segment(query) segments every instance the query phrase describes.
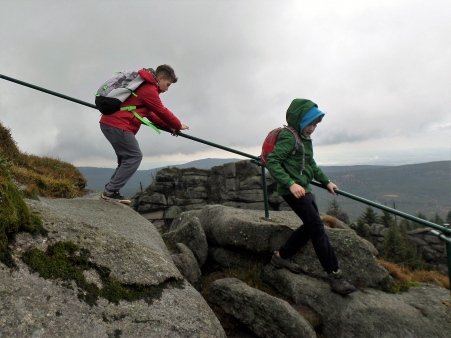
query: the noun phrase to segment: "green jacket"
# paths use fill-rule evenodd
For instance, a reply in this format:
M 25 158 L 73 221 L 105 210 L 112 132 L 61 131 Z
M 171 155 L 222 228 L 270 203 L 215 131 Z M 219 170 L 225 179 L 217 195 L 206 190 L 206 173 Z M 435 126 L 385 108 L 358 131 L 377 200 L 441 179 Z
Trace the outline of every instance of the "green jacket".
M 310 182 L 313 178 L 320 183 L 326 185 L 331 181 L 316 164 L 313 158 L 313 148 L 311 139 L 302 135 L 300 129 L 300 123 L 303 117 L 312 107 L 317 106 L 314 102 L 304 99 L 294 99 L 290 105 L 286 114 L 286 120 L 289 126 L 294 127 L 300 136 L 302 144 L 294 155 L 292 153 L 296 140 L 294 135 L 288 130 L 282 130 L 279 134 L 275 146 L 273 150 L 266 159 L 268 171 L 278 184 L 278 191 L 279 195 L 286 195 L 291 194 L 289 188 L 293 183 L 297 183 L 305 189 L 306 193 L 311 192 Z M 305 168 L 302 167 L 305 160 Z

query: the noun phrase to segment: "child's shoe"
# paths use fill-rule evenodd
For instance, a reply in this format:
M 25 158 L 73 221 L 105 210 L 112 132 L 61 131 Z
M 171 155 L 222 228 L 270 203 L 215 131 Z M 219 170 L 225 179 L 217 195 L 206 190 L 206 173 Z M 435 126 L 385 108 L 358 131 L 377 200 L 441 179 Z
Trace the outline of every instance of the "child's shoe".
M 119 191 L 109 191 L 105 189 L 103 193 L 101 194 L 101 198 L 106 200 L 110 200 L 118 202 L 129 205 L 130 203 L 131 205 L 131 201 L 126 199 L 126 198 L 119 193 Z
M 271 262 L 272 265 L 277 268 L 285 268 L 289 270 L 294 273 L 298 274 L 302 272 L 302 270 L 301 266 L 295 263 L 288 259 L 282 259 L 278 251 L 275 251 L 272 257 Z
M 346 295 L 351 293 L 357 291 L 357 290 L 354 286 L 350 284 L 344 279 L 340 270 L 335 271 L 337 272 L 332 272 L 328 274 L 330 285 L 332 291 L 343 295 Z

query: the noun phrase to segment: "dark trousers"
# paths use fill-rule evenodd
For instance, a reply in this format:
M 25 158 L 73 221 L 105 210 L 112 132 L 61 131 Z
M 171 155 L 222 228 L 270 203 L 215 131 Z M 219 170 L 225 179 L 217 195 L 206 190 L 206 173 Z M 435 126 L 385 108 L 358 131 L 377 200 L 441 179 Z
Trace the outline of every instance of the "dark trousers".
M 110 182 L 105 185 L 105 188 L 111 191 L 119 191 L 124 186 L 137 170 L 142 160 L 142 154 L 138 142 L 133 133 L 116 128 L 100 123 L 100 128 L 104 135 L 113 147 L 117 157 L 117 161 L 118 165 L 110 179 Z
M 299 251 L 301 247 L 311 240 L 315 251 L 318 258 L 325 271 L 328 273 L 335 271 L 339 268 L 337 258 L 326 234 L 323 223 L 319 215 L 318 209 L 311 193 L 307 193 L 306 195 L 298 199 L 292 194 L 282 196 L 288 204 L 303 222 L 301 226 L 292 232 L 287 241 L 283 244 L 279 250 L 280 256 L 285 259 L 291 257 Z

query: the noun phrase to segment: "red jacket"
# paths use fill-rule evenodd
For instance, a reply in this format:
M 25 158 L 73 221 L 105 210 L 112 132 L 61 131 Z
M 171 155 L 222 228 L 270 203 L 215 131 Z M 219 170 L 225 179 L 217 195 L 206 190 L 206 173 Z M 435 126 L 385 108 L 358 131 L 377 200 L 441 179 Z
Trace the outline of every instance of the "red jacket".
M 120 107 L 144 105 L 146 107 L 134 110 L 142 117 L 146 117 L 152 123 L 165 128 L 171 128 L 178 131 L 181 130 L 181 122 L 174 114 L 163 105 L 159 97 L 161 92 L 152 74 L 143 69 L 138 71 L 139 75 L 145 80 L 135 91 L 136 96 L 130 95 L 123 103 Z M 110 126 L 136 134 L 138 132 L 142 122 L 134 116 L 132 112 L 126 111 L 118 111 L 110 115 L 102 115 L 100 122 Z

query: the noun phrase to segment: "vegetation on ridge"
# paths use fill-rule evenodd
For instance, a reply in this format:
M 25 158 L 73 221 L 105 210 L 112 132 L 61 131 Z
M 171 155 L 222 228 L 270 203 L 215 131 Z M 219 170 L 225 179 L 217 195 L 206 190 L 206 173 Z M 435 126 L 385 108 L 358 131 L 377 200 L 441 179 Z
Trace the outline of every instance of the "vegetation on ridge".
M 46 232 L 39 217 L 31 212 L 22 198 L 26 197 L 32 197 L 37 194 L 46 197 L 73 197 L 82 195 L 87 181 L 73 165 L 55 159 L 24 154 L 20 152 L 9 130 L 0 123 L 0 262 L 11 268 L 16 266 L 11 254 L 9 244 L 13 239 L 15 234 L 21 231 L 45 235 Z M 25 187 L 23 191 L 19 189 L 18 184 Z
M 22 153 L 17 146 L 11 135 L 10 130 L 6 128 L 0 122 L 0 158 L 10 163 L 10 172 L 12 177 L 20 184 L 25 186 L 25 193 L 30 196 L 34 194 L 46 197 L 62 197 L 69 198 L 83 195 L 87 181 L 77 168 L 69 163 L 61 161 L 57 158 L 43 157 Z

